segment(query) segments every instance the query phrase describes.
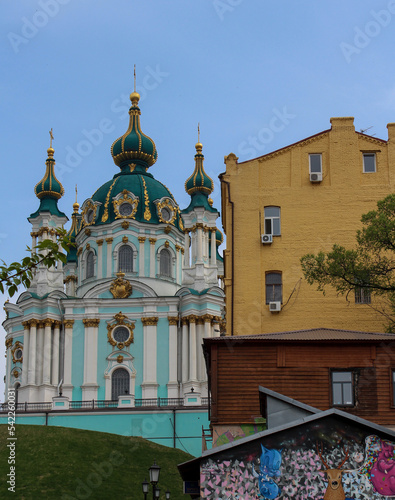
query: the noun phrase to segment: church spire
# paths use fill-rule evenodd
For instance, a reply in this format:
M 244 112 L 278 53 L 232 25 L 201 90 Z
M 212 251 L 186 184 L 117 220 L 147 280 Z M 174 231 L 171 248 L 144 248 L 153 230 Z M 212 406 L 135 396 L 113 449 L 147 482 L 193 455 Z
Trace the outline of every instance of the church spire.
M 46 170 L 43 178 L 35 186 L 34 191 L 40 202 L 40 208 L 30 217 L 36 217 L 41 212 L 46 211 L 51 213 L 53 215 L 66 216 L 58 210 L 57 202 L 64 194 L 64 189 L 60 181 L 56 178 L 54 169 L 55 165 L 54 154 L 54 150 L 52 146 L 53 136 L 52 127 L 49 132 L 50 136 L 50 146 L 47 150 Z
M 185 189 L 188 194 L 192 196 L 198 193 L 202 193 L 207 196 L 213 191 L 214 187 L 213 181 L 206 173 L 203 166 L 204 156 L 202 153 L 203 144 L 200 141 L 200 126 L 198 123 L 198 141 L 195 146 L 196 151 L 195 160 L 195 168 L 192 174 L 185 183 Z
M 130 95 L 130 99 L 132 104 L 129 110 L 129 126 L 126 132 L 113 143 L 111 147 L 111 152 L 115 164 L 121 168 L 122 172 L 126 173 L 131 172 L 138 166 L 138 172 L 145 171 L 156 162 L 158 156 L 155 144 L 153 140 L 142 132 L 140 124 L 140 118 L 141 112 L 138 106 L 140 96 L 136 90 L 136 73 L 134 68 L 134 90 Z

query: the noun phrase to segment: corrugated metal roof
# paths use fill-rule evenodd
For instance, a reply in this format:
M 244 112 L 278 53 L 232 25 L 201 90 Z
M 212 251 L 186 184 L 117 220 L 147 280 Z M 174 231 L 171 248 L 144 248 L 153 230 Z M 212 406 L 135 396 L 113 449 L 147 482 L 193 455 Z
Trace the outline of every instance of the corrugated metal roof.
M 335 341 L 339 340 L 358 341 L 388 341 L 395 340 L 395 334 L 385 333 L 365 332 L 349 330 L 344 330 L 324 328 L 314 328 L 316 329 L 301 330 L 285 332 L 269 333 L 250 335 L 227 336 L 205 339 L 205 341 L 236 342 L 240 343 L 240 341 L 247 340 L 272 341 Z

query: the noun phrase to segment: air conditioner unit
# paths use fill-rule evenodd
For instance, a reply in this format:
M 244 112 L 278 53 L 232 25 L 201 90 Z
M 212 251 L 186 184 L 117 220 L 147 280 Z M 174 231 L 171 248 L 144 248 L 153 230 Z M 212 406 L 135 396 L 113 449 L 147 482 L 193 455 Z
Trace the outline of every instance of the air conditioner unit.
M 319 173 L 310 173 L 310 181 L 313 182 L 321 182 L 322 180 L 322 172 L 317 172 Z
M 277 301 L 273 302 L 269 302 L 269 310 L 272 312 L 277 312 L 281 311 L 281 303 L 280 301 Z
M 265 234 L 261 235 L 261 240 L 262 244 L 271 244 L 273 240 L 273 238 L 272 234 Z

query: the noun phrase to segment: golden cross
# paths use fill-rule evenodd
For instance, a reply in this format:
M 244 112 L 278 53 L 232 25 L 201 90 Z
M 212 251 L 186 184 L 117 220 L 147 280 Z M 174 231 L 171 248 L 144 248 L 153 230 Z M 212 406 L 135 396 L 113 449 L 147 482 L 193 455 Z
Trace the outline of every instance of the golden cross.
M 136 66 L 134 63 L 134 92 L 136 92 Z
M 77 183 L 75 186 L 76 200 L 76 204 L 77 202 Z
M 200 123 L 198 123 L 198 144 L 200 141 Z
M 53 134 L 53 128 L 51 128 L 50 132 L 49 130 L 50 138 L 50 148 L 52 148 L 52 140 L 54 139 Z

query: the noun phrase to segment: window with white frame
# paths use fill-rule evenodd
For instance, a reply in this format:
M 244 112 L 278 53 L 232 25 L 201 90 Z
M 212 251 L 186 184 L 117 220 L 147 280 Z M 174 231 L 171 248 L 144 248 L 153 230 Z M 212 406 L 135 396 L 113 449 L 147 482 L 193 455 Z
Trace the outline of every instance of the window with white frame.
M 374 153 L 363 153 L 363 172 L 366 173 L 372 173 L 376 172 L 376 154 Z
M 171 277 L 171 256 L 170 251 L 165 248 L 163 248 L 160 252 L 160 258 L 159 262 L 160 266 L 160 275 L 163 276 Z
M 270 234 L 274 236 L 278 236 L 281 235 L 280 214 L 280 207 L 273 206 L 269 206 L 264 208 L 264 222 L 265 234 Z
M 266 287 L 266 304 L 269 304 L 271 302 L 282 302 L 282 276 L 281 272 L 268 272 L 265 277 L 266 281 L 265 283 Z
M 121 272 L 126 273 L 133 272 L 133 250 L 130 246 L 125 244 L 120 247 L 118 253 L 118 271 Z
M 309 173 L 312 174 L 322 173 L 322 154 L 315 153 L 313 154 L 309 154 Z
M 90 278 L 94 276 L 94 253 L 92 250 L 88 252 L 86 259 L 86 278 Z

